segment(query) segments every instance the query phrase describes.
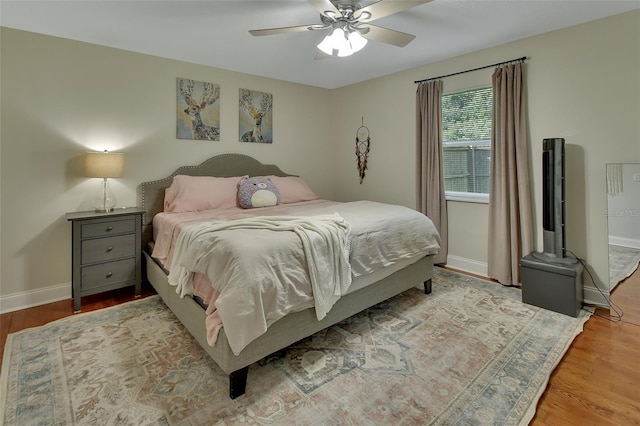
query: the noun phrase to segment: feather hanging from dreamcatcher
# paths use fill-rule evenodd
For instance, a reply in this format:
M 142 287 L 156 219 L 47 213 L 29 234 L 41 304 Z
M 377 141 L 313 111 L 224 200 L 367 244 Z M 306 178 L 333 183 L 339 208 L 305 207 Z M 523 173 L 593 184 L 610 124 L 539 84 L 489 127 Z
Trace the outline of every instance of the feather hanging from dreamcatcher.
M 360 184 L 362 184 L 367 168 L 368 157 L 370 150 L 370 133 L 368 128 L 364 125 L 362 119 L 362 125 L 358 129 L 356 133 L 356 144 L 355 151 L 357 159 L 357 165 L 359 173 L 360 180 Z

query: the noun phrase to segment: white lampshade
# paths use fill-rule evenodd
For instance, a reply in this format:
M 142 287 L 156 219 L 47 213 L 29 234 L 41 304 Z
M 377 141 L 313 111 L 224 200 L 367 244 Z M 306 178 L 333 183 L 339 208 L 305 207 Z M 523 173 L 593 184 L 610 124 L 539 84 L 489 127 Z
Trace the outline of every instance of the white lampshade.
M 116 198 L 108 184 L 108 178 L 115 178 L 123 176 L 124 155 L 121 153 L 113 153 L 105 151 L 103 152 L 87 152 L 85 155 L 85 176 L 93 178 L 103 178 L 98 192 L 95 197 L 93 203 L 96 212 L 109 212 L 113 210 L 116 204 Z
M 342 57 L 346 57 L 352 55 L 354 52 L 350 45 L 348 43 L 347 45 L 338 50 L 338 55 L 336 56 Z
M 331 41 L 331 35 L 326 35 L 320 44 L 317 45 L 318 49 L 328 55 L 332 55 L 333 53 L 333 49 Z
M 123 176 L 124 155 L 121 153 L 114 153 L 105 151 L 103 152 L 87 152 L 85 156 L 85 177 L 102 178 L 114 178 Z
M 348 38 L 349 42 L 350 43 L 354 53 L 359 51 L 366 46 L 368 40 L 364 37 L 357 31 L 353 31 L 355 32 L 350 33 Z

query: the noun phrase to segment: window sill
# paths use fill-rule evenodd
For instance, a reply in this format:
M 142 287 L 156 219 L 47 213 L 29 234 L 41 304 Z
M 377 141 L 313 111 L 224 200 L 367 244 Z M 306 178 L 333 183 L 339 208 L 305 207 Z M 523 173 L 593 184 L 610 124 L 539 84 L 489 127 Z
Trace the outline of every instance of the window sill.
M 489 194 L 483 194 L 460 192 L 454 192 L 446 191 L 445 194 L 445 198 L 447 201 L 468 202 L 472 203 L 489 204 Z

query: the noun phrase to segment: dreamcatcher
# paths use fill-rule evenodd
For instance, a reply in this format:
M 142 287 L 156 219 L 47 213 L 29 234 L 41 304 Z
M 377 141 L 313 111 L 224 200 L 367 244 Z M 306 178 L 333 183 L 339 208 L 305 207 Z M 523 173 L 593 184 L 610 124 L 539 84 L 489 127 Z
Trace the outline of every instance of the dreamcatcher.
M 356 148 L 355 150 L 357 158 L 357 165 L 359 173 L 360 180 L 360 184 L 362 184 L 367 166 L 368 155 L 370 150 L 370 136 L 369 129 L 364 125 L 362 119 L 362 124 L 360 128 L 359 127 L 356 133 Z

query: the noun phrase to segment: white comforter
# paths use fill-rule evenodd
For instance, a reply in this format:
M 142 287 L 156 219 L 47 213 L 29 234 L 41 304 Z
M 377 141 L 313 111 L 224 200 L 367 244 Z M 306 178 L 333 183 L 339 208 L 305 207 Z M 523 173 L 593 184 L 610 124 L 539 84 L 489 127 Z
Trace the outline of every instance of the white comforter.
M 325 315 L 337 298 L 347 290 L 349 278 L 335 279 L 340 274 L 330 260 L 326 260 L 324 266 L 318 263 L 318 257 L 324 250 L 306 250 L 314 259 L 307 258 L 300 232 L 280 232 L 268 228 L 287 227 L 264 217 L 247 217 L 256 214 L 283 216 L 300 223 L 312 223 L 314 217 L 341 218 L 332 225 L 338 228 L 351 225 L 351 238 L 344 238 L 344 248 L 350 240 L 349 262 L 352 277 L 364 276 L 408 259 L 416 259 L 438 252 L 440 240 L 433 224 L 425 215 L 405 207 L 366 201 L 339 203 L 326 201 L 234 212 L 189 214 L 185 218 L 187 223 L 223 218 L 232 222 L 217 222 L 213 229 L 206 229 L 209 225 L 193 225 L 188 233 L 176 213 L 172 215 L 161 214 L 156 218 L 167 223 L 158 231 L 154 256 L 165 261 L 171 272 L 170 277 L 181 294 L 191 294 L 190 276 L 192 272 L 201 272 L 207 275 L 212 285 L 219 293 L 215 304 L 231 348 L 237 354 L 250 342 L 265 332 L 269 325 L 291 312 L 299 311 L 316 305 L 316 313 L 319 318 Z M 172 253 L 165 246 L 172 237 L 185 240 L 184 248 L 173 247 Z M 314 301 L 314 295 L 329 295 L 327 300 L 320 302 Z M 316 228 L 308 240 L 321 241 Z M 244 222 L 244 228 L 233 229 L 228 224 Z M 338 252 L 333 241 L 333 259 Z
M 288 270 L 295 269 L 299 275 L 307 269 L 313 294 L 315 310 L 318 320 L 323 319 L 334 304 L 347 290 L 351 283 L 349 223 L 337 214 L 304 217 L 286 216 L 270 216 L 241 219 L 223 222 L 205 222 L 187 227 L 178 236 L 173 255 L 173 266 L 169 275 L 169 284 L 176 286 L 176 291 L 182 297 L 193 294 L 192 272 L 200 272 L 215 278 L 220 294 L 241 291 L 245 295 L 241 298 L 231 298 L 225 305 L 219 296 L 217 302 L 222 318 L 226 309 L 232 312 L 245 311 L 251 323 L 261 322 L 267 315 L 261 302 L 264 295 L 277 298 L 281 296 L 272 292 L 282 280 L 283 264 Z M 304 256 L 297 261 L 281 263 L 272 256 L 271 252 L 256 244 L 256 232 L 271 234 L 271 245 L 278 246 L 280 251 L 292 255 L 299 247 L 298 241 L 291 241 L 291 233 L 295 234 L 302 245 Z M 255 334 L 256 329 L 244 330 L 240 321 L 229 321 L 225 327 L 229 332 L 230 347 L 235 348 L 242 346 L 241 339 L 258 337 L 244 334 Z M 253 301 L 254 310 L 246 311 L 247 298 Z M 251 232 L 234 232 L 232 238 L 227 238 L 221 231 L 241 231 Z

